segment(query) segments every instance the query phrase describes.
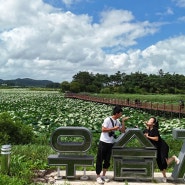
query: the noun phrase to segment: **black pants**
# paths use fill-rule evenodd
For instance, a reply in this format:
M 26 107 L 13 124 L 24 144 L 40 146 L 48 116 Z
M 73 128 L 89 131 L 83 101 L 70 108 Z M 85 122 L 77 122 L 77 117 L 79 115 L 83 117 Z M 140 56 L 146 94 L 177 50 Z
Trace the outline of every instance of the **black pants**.
M 112 152 L 113 143 L 107 143 L 100 141 L 99 143 L 97 156 L 96 163 L 96 174 L 99 175 L 100 175 L 100 174 L 102 170 L 102 166 L 104 169 L 108 169 L 110 165 L 111 152 Z

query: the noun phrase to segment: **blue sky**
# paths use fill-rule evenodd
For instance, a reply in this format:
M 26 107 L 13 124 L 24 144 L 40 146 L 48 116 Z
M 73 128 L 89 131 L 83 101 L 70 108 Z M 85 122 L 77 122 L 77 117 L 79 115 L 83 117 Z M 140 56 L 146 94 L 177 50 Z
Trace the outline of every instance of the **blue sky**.
M 185 56 L 184 52 L 185 44 L 185 0 L 84 0 L 13 0 L 0 0 L 0 51 L 1 55 L 0 62 L 1 66 L 0 71 L 0 79 L 30 78 L 51 80 L 56 82 L 71 81 L 73 76 L 80 71 L 88 71 L 95 74 L 97 73 L 113 75 L 118 71 L 129 74 L 133 72 L 140 72 L 150 74 L 157 74 L 161 68 L 165 72 L 181 74 L 185 75 Z
M 127 10 L 131 12 L 135 18 L 134 22 L 138 22 L 149 21 L 157 24 L 161 24 L 163 25 L 158 27 L 158 31 L 153 38 L 151 35 L 150 36 L 138 39 L 139 47 L 143 49 L 148 46 L 156 42 L 160 39 L 164 39 L 174 35 L 178 35 L 185 32 L 185 31 L 182 32 L 183 29 L 185 29 L 184 25 L 184 21 L 179 21 L 178 19 L 185 16 L 185 6 L 176 6 L 178 1 L 162 0 L 149 0 L 151 1 L 143 0 L 113 0 L 89 0 L 73 1 L 69 1 L 69 4 L 65 4 L 64 2 L 57 0 L 45 0 L 45 2 L 57 8 L 60 8 L 65 11 L 70 11 L 78 15 L 83 14 L 87 14 L 92 17 L 92 24 L 99 23 L 100 19 L 100 15 L 102 11 L 108 11 L 113 9 L 116 10 Z M 132 47 L 137 47 L 136 45 Z

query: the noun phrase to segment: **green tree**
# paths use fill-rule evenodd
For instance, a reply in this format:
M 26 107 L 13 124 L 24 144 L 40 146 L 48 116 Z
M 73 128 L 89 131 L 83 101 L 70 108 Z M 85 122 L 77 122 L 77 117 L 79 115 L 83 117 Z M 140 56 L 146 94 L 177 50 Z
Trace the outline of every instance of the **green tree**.
M 101 92 L 108 91 L 108 90 L 104 88 L 108 88 L 110 93 L 137 93 L 141 94 L 150 93 L 185 93 L 185 76 L 177 74 L 172 74 L 166 73 L 161 69 L 160 69 L 157 74 L 150 74 L 148 75 L 144 73 L 140 72 L 131 73 L 131 74 L 122 73 L 118 71 L 114 74 L 110 75 L 110 76 L 106 74 L 100 74 L 98 73 L 94 75 L 92 73 L 86 72 L 80 72 L 73 76 L 73 78 L 72 82 L 78 82 L 78 84 L 70 84 L 70 89 L 73 89 L 73 91 L 78 92 L 97 92 L 95 93 Z
M 110 94 L 111 92 L 110 88 L 106 87 L 107 88 L 103 88 L 100 92 L 100 93 L 105 94 Z
M 61 84 L 62 93 L 63 92 L 71 90 L 70 89 L 70 83 L 67 81 L 63 81 Z
M 81 83 L 77 82 L 74 81 L 70 83 L 70 91 L 74 93 L 79 93 L 80 91 L 80 84 Z
M 114 86 L 120 86 L 122 83 L 122 75 L 120 71 L 119 71 L 114 75 L 110 75 L 110 83 Z
M 94 93 L 99 93 L 99 90 L 97 86 L 93 84 L 92 85 L 88 85 L 86 88 L 87 92 Z
M 86 92 L 87 91 L 86 87 L 89 85 L 91 85 L 94 79 L 94 78 L 93 74 L 89 74 L 91 73 L 85 71 L 83 72 L 80 71 L 80 72 L 73 76 L 73 78 L 72 82 L 78 82 L 80 85 L 80 89 L 82 92 Z

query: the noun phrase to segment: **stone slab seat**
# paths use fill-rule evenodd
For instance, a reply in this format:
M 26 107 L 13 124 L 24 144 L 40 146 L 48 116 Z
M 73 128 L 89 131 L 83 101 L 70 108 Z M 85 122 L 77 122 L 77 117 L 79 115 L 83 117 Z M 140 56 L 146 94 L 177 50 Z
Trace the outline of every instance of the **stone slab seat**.
M 66 166 L 66 177 L 74 178 L 75 176 L 76 170 L 76 166 L 86 167 L 87 166 L 93 166 L 94 164 L 94 157 L 90 155 L 87 155 L 87 151 L 90 149 L 92 140 L 92 134 L 89 129 L 88 129 L 84 127 L 59 127 L 52 133 L 50 143 L 52 147 L 57 153 L 58 154 L 52 154 L 48 156 L 48 163 L 51 167 L 51 165 L 56 166 Z
M 52 154 L 48 156 L 48 164 L 51 166 L 66 166 L 66 177 L 70 178 L 74 178 L 76 175 L 76 171 L 75 167 L 78 166 L 84 167 L 89 166 L 93 166 L 94 164 L 94 156 L 86 155 L 58 155 Z
M 66 165 L 69 161 L 72 162 L 70 161 L 75 161 L 75 164 L 79 164 L 81 166 L 93 166 L 94 160 L 94 156 L 86 155 L 62 155 L 52 154 L 48 156 L 48 161 L 49 165 L 53 165 L 57 166 Z

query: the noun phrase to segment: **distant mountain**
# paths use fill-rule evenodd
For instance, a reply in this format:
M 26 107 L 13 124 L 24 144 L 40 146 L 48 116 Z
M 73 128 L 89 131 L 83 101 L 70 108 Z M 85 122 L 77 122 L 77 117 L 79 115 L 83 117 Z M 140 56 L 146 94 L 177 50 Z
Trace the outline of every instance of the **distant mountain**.
M 10 80 L 4 80 L 0 79 L 0 83 L 1 85 L 4 84 L 2 85 L 13 86 L 28 87 L 46 87 L 56 83 L 53 82 L 48 80 L 36 80 L 28 78 L 22 78 L 24 79 L 16 78 L 18 79 Z

